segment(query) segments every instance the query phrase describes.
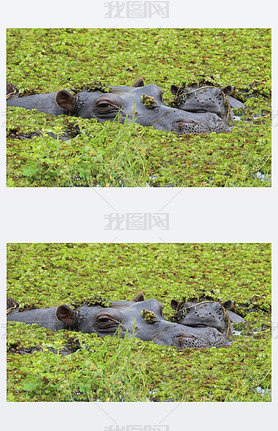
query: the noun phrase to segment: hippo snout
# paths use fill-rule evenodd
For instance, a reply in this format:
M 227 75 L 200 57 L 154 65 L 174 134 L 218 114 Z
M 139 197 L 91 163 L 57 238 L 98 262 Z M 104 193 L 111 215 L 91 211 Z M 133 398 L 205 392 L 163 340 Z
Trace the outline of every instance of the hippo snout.
M 199 339 L 193 335 L 189 333 L 180 333 L 182 334 L 175 335 L 172 339 L 172 345 L 179 349 L 194 348 L 200 348 L 202 344 L 201 340 L 197 340 Z
M 172 344 L 179 349 L 194 348 L 201 349 L 199 348 L 218 347 L 226 347 L 230 345 L 229 339 L 214 328 L 196 328 L 188 327 L 184 326 L 185 330 L 176 334 L 172 338 Z
M 173 122 L 173 130 L 177 132 L 176 133 L 180 134 L 191 133 L 196 133 L 201 131 L 201 127 L 199 124 L 192 120 L 188 119 L 182 119 Z

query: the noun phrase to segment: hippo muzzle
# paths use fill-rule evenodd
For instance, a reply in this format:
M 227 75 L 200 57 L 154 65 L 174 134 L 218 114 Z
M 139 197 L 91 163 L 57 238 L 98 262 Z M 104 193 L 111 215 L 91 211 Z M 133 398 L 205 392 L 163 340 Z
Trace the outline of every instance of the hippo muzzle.
M 214 328 L 194 328 L 187 326 L 166 321 L 161 321 L 159 325 L 159 329 L 157 329 L 157 333 L 150 339 L 158 345 L 170 345 L 175 347 L 179 349 L 194 348 L 223 347 L 231 345 L 230 344 L 227 338 L 217 330 Z

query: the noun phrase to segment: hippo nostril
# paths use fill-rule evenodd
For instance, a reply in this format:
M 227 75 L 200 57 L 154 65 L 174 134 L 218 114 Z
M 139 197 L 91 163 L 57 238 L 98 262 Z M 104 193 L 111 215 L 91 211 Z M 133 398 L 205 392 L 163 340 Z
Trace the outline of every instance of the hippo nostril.
M 183 342 L 183 339 L 186 338 L 194 338 L 194 336 L 192 335 L 187 334 L 183 334 L 178 337 L 178 342 L 179 340 L 180 346 Z

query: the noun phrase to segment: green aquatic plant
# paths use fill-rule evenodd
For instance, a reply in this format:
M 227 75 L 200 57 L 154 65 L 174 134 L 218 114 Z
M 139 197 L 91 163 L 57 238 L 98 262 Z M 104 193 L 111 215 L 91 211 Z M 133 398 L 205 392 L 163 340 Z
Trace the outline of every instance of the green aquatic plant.
M 155 313 L 149 310 L 143 309 L 140 313 L 145 321 L 149 324 L 150 324 L 154 323 L 157 319 Z
M 72 303 L 72 305 L 76 308 L 80 307 L 85 304 L 89 306 L 97 306 L 105 308 L 109 308 L 111 305 L 112 301 L 101 297 L 89 296 L 84 296 L 83 298 L 79 298 L 79 300 Z
M 152 96 L 150 96 L 143 94 L 140 99 L 143 103 L 147 109 L 152 109 L 156 107 L 157 106 L 157 102 L 155 100 Z
M 94 82 L 85 82 L 85 83 L 71 89 L 74 93 L 78 93 L 82 91 L 82 90 L 86 90 L 89 92 L 99 91 L 99 92 L 103 93 L 107 93 L 111 92 L 111 86 L 101 82 L 96 82 L 92 81 Z

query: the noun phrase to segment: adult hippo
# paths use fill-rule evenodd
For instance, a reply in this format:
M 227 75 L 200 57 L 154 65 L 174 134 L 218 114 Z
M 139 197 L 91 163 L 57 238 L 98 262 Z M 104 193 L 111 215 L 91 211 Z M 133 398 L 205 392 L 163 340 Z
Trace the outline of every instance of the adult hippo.
M 225 122 L 229 122 L 233 117 L 232 107 L 233 109 L 245 108 L 244 104 L 232 96 L 233 90 L 232 86 L 229 85 L 222 88 L 209 85 L 200 85 L 194 84 L 188 87 L 184 85 L 180 87 L 176 85 L 171 85 L 171 91 L 176 97 L 174 102 L 174 106 L 179 109 L 194 113 L 214 113 Z
M 23 322 L 27 324 L 37 324 L 42 327 L 48 328 L 54 330 L 59 330 L 64 329 L 86 333 L 95 333 L 102 337 L 117 334 L 122 337 L 126 335 L 133 336 L 145 341 L 152 341 L 157 344 L 162 345 L 170 345 L 180 349 L 189 348 L 222 347 L 230 345 L 228 337 L 214 328 L 196 328 L 183 325 L 165 320 L 163 313 L 163 305 L 155 299 L 151 299 L 145 300 L 143 295 L 139 295 L 132 301 L 123 301 L 111 302 L 108 307 L 82 305 L 74 310 L 67 305 L 43 309 L 36 309 L 8 314 L 8 321 L 14 321 Z
M 171 306 L 176 312 L 174 318 L 175 322 L 191 327 L 206 328 L 208 327 L 215 328 L 224 335 L 228 337 L 232 335 L 233 329 L 232 323 L 244 323 L 245 321 L 242 317 L 231 311 L 233 305 L 232 301 L 228 300 L 222 303 L 206 300 L 199 302 L 194 302 L 178 301 L 174 299 L 171 302 Z
M 144 126 L 150 126 L 162 131 L 173 131 L 179 134 L 193 133 L 198 134 L 212 132 L 223 132 L 230 131 L 227 123 L 220 118 L 214 113 L 200 113 L 196 112 L 192 113 L 179 109 L 166 106 L 163 100 L 163 91 L 155 84 L 144 85 L 144 81 L 140 79 L 132 86 L 109 87 L 108 92 L 83 90 L 76 94 L 72 94 L 67 90 L 61 90 L 57 92 L 45 94 L 37 94 L 21 97 L 10 98 L 6 101 L 8 106 L 22 107 L 26 109 L 36 109 L 42 112 L 53 115 L 68 115 L 85 118 L 94 118 L 101 122 L 118 119 L 122 123 L 126 121 L 133 121 Z

